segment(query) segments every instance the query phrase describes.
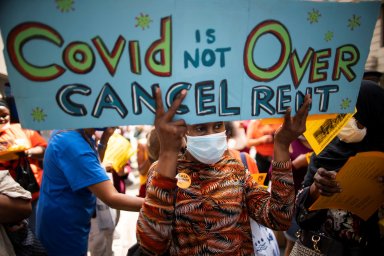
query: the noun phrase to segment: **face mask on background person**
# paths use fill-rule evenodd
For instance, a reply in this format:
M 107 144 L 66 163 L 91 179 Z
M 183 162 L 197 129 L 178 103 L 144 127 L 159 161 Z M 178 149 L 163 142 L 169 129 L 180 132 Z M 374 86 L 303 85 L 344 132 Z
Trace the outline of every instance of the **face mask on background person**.
M 366 134 L 366 128 L 361 129 L 357 127 L 356 119 L 352 117 L 348 122 L 340 131 L 338 135 L 337 135 L 340 140 L 347 143 L 354 143 L 361 142 L 364 138 Z
M 201 136 L 187 136 L 187 150 L 194 158 L 203 163 L 208 164 L 213 164 L 219 161 L 227 148 L 227 137 L 225 131 L 223 132 Z

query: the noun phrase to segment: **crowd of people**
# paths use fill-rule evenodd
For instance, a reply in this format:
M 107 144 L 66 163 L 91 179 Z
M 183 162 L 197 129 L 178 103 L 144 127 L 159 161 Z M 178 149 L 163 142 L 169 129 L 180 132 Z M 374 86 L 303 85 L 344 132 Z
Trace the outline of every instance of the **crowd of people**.
M 373 82 L 363 80 L 356 105 L 357 113 L 322 152 L 316 155 L 303 135 L 311 102 L 310 95 L 306 96 L 300 109 L 294 115 L 289 108 L 280 123 L 270 124 L 257 120 L 226 122 L 220 121 L 189 125 L 182 119 L 175 121 L 173 117 L 186 95 L 185 89 L 176 97 L 169 109 L 164 108 L 160 88 L 155 92 L 156 110 L 154 126 L 92 128 L 71 130 L 54 130 L 45 138 L 37 131 L 23 129 L 19 123 L 11 121 L 10 107 L 5 99 L 0 99 L 0 148 L 4 152 L 13 147 L 12 153 L 0 154 L 0 246 L 5 249 L 0 255 L 105 255 L 113 255 L 112 247 L 113 233 L 117 217 L 110 214 L 113 209 L 139 212 L 136 229 L 137 243 L 132 251 L 146 255 L 261 255 L 270 241 L 265 241 L 263 246 L 258 247 L 250 224 L 251 220 L 275 232 L 282 231 L 286 239 L 284 251 L 285 255 L 298 255 L 298 242 L 312 250 L 317 248 L 323 255 L 374 255 L 378 252 L 383 252 L 383 234 L 378 221 L 384 216 L 381 207 L 366 221 L 352 212 L 336 209 L 309 211 L 309 206 L 320 196 L 330 196 L 343 190 L 335 180 L 337 173 L 349 158 L 360 152 L 375 151 L 384 152 L 384 141 L 381 132 L 384 125 L 383 110 L 384 90 Z M 116 132 L 130 141 L 137 151 L 121 170 L 114 169 L 112 165 L 103 161 L 109 139 Z M 140 185 L 136 196 L 125 195 L 126 180 L 134 171 L 138 172 Z M 314 247 L 308 236 L 312 237 L 315 232 L 322 234 L 332 245 Z M 111 224 L 97 218 L 107 212 L 112 218 L 112 228 L 107 233 L 105 227 Z M 33 176 L 23 177 L 21 168 L 21 159 L 26 162 Z M 264 184 L 259 184 L 252 174 L 267 173 Z M 377 175 L 377 182 L 384 186 L 384 176 Z M 35 188 L 25 185 L 26 178 L 35 183 Z M 281 255 L 275 250 L 273 255 Z

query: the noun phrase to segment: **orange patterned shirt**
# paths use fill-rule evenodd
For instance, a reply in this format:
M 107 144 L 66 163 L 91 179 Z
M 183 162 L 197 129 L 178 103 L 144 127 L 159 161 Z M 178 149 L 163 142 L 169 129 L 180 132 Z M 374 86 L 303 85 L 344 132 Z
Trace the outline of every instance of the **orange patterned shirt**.
M 187 174 L 191 179 L 191 184 L 187 189 L 177 188 L 175 179 L 165 177 L 156 172 L 156 164 L 151 166 L 147 187 L 147 197 L 139 215 L 137 226 L 137 238 L 141 246 L 153 255 L 160 254 L 169 248 L 171 255 L 232 255 L 253 255 L 253 249 L 249 216 L 253 217 L 257 222 L 275 230 L 288 230 L 293 213 L 295 196 L 291 171 L 286 171 L 273 170 L 272 181 L 272 194 L 262 188 L 253 180 L 248 171 L 244 171 L 243 163 L 226 153 L 219 162 L 213 165 L 208 165 L 187 160 L 182 156 L 178 161 L 177 172 Z

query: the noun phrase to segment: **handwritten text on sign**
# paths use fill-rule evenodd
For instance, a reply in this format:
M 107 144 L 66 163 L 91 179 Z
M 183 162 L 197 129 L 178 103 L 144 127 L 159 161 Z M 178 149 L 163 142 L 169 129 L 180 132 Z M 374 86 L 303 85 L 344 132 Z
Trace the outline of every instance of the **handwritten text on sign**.
M 24 126 L 36 129 L 92 127 L 131 124 L 152 124 L 155 109 L 154 89 L 161 86 L 166 106 L 170 106 L 175 96 L 183 89 L 189 90 L 188 95 L 178 111 L 178 118 L 184 118 L 189 123 L 194 123 L 218 120 L 233 120 L 278 117 L 282 115 L 288 107 L 298 110 L 305 94 L 311 94 L 313 101 L 310 114 L 353 112 L 378 10 L 378 3 L 329 3 L 286 1 L 194 1 L 181 0 L 177 1 L 112 1 L 37 1 L 1 3 L 1 28 L 5 41 L 5 51 L 7 66 L 21 121 Z

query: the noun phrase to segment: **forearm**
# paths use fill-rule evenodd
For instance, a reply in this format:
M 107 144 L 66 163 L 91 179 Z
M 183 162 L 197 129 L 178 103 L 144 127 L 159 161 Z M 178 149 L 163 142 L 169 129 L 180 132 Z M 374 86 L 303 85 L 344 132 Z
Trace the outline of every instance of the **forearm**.
M 165 152 L 160 152 L 157 166 L 156 171 L 160 174 L 165 177 L 171 178 L 175 178 L 176 174 L 177 162 L 178 156 L 178 152 L 167 151 Z
M 273 228 L 276 230 L 287 230 L 290 225 L 292 217 L 293 217 L 295 200 L 295 194 L 292 170 L 282 170 L 272 169 L 271 188 L 270 209 L 269 215 L 276 227 Z
M 287 145 L 280 143 L 277 141 L 275 141 L 274 146 L 274 161 L 281 162 L 289 161 L 290 159 L 289 149 L 289 145 Z
M 1 224 L 18 222 L 29 217 L 32 212 L 31 200 L 28 200 L 17 198 L 11 198 L 7 196 L 3 195 L 0 195 L 0 222 Z
M 174 217 L 174 204 L 176 189 L 176 179 L 172 178 L 168 178 L 151 169 L 149 172 L 150 177 L 148 178 L 147 191 L 145 202 L 139 215 L 137 226 L 137 236 L 141 246 L 150 251 L 159 253 L 165 251 L 168 245 L 168 242 L 172 233 L 172 221 Z
M 102 182 L 94 184 L 88 187 L 90 191 L 106 204 L 112 208 L 129 211 L 134 211 L 139 212 L 143 202 L 144 198 L 129 196 L 124 194 L 118 193 L 112 184 L 111 180 L 107 180 Z
M 263 143 L 263 139 L 261 137 L 259 138 L 248 138 L 247 143 L 247 147 L 257 146 Z
M 36 146 L 36 147 L 31 148 L 25 151 L 25 155 L 28 157 L 41 160 L 43 159 L 45 151 L 45 147 L 40 146 Z
M 139 212 L 144 202 L 144 198 L 136 197 L 120 193 L 115 193 L 117 194 L 113 194 L 113 195 L 107 204 L 109 206 L 112 208 L 122 210 L 128 211 Z
M 271 188 L 272 188 L 270 193 L 265 189 L 256 188 L 249 182 L 247 182 L 252 188 L 249 194 L 247 194 L 247 207 L 250 211 L 251 217 L 259 223 L 274 230 L 285 230 L 289 227 L 294 210 L 294 206 L 295 194 L 293 184 L 293 179 L 291 171 L 281 170 L 272 170 Z

